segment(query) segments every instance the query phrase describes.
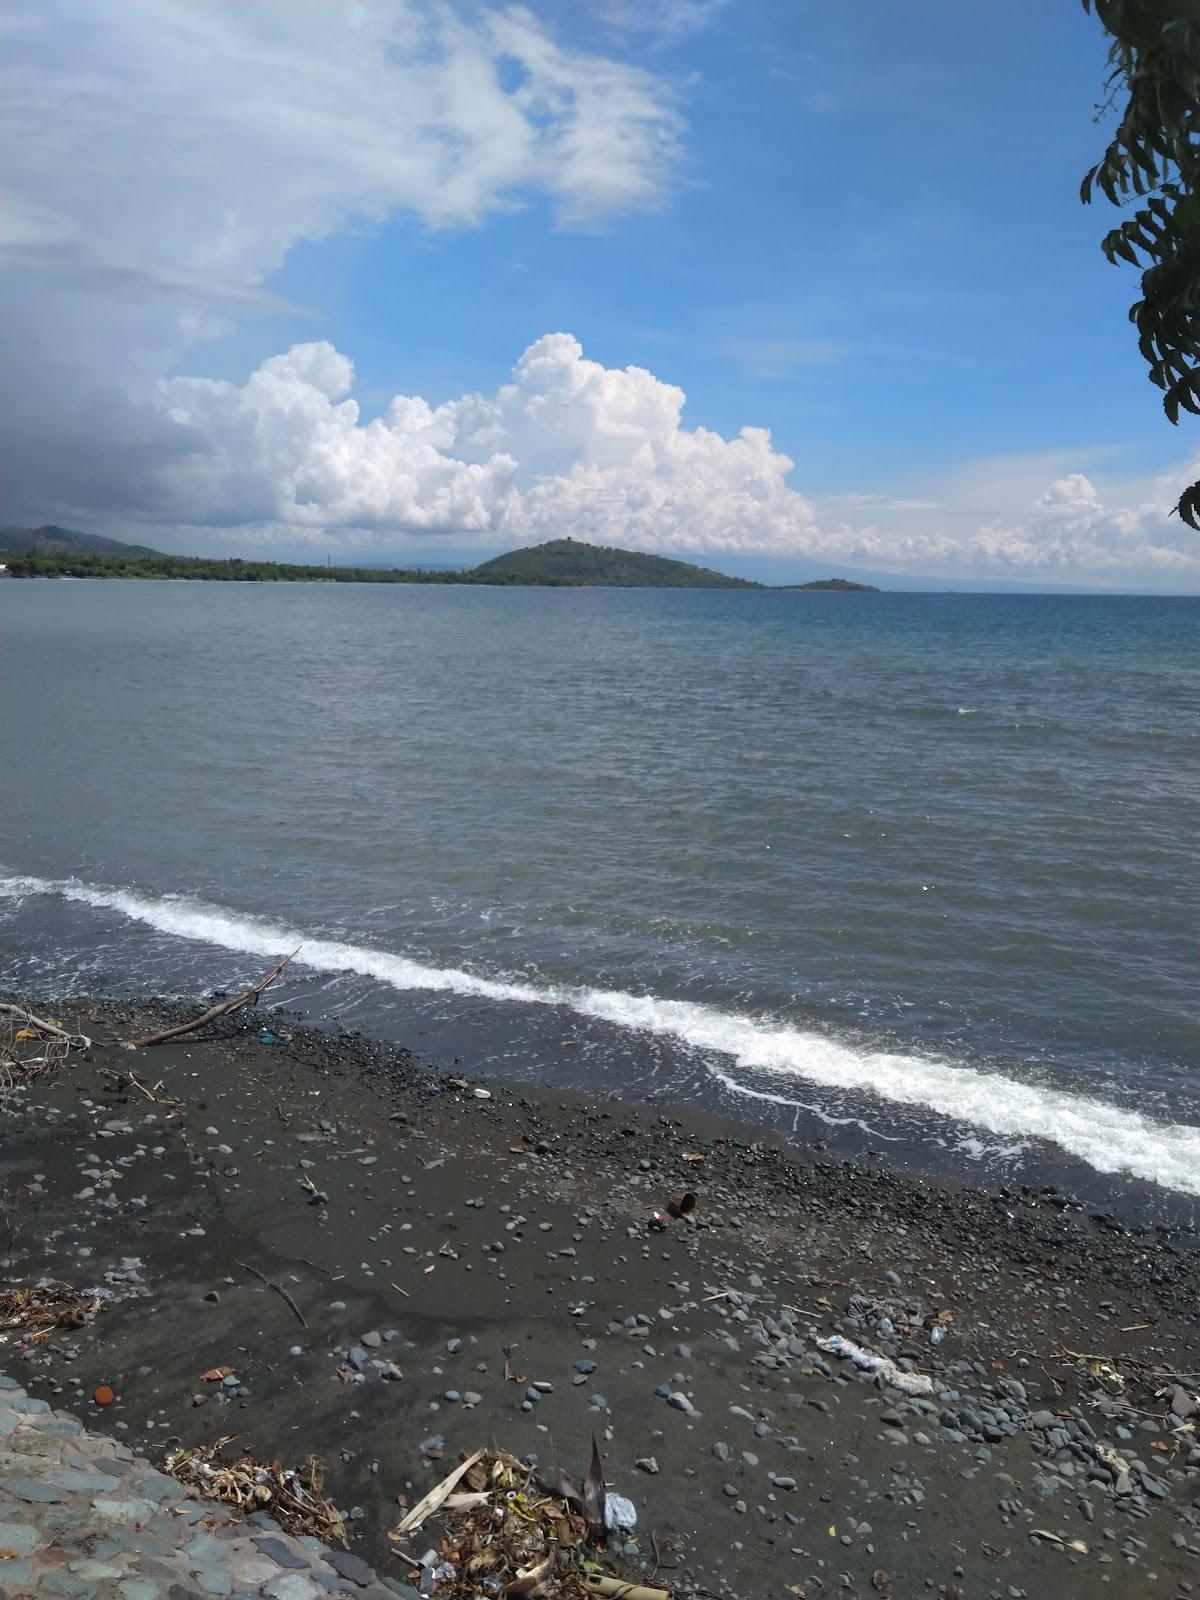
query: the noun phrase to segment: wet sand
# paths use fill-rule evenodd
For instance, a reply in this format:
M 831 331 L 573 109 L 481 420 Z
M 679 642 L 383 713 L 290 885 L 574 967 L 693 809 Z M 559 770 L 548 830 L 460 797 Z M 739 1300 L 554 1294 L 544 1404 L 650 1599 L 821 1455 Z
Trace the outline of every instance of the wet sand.
M 827 1159 L 703 1115 L 485 1085 L 426 1071 L 404 1051 L 258 1014 L 201 1037 L 135 1053 L 101 1044 L 0 1111 L 0 1272 L 9 1280 L 45 1275 L 110 1291 L 110 1308 L 80 1333 L 61 1332 L 30 1357 L 0 1345 L 0 1366 L 30 1390 L 158 1460 L 169 1446 L 236 1434 L 262 1456 L 325 1457 L 329 1492 L 351 1519 L 352 1546 L 383 1571 L 411 1577 L 385 1539 L 401 1512 L 466 1450 L 489 1443 L 579 1476 L 595 1435 L 613 1488 L 638 1505 L 638 1531 L 618 1561 L 680 1595 L 1094 1596 L 1186 1595 L 1200 1580 L 1200 1451 L 1160 1374 L 1183 1374 L 1187 1394 L 1200 1388 L 1195 1236 L 1130 1227 L 1059 1192 L 973 1192 Z M 838 1333 L 930 1384 L 925 1394 L 881 1386 L 818 1343 Z M 93 1038 L 141 1032 L 172 1008 L 71 1005 L 66 1015 Z M 654 1231 L 652 1213 L 685 1188 L 698 1194 L 696 1217 Z M 118 1398 L 103 1411 L 85 1401 L 104 1382 Z M 233 1384 L 200 1381 L 217 1364 L 234 1368 Z M 1063 1352 L 1106 1357 L 1106 1371 Z M 121 1080 L 132 1069 L 155 1098 Z M 1086 1554 L 1034 1532 L 1086 1544 Z

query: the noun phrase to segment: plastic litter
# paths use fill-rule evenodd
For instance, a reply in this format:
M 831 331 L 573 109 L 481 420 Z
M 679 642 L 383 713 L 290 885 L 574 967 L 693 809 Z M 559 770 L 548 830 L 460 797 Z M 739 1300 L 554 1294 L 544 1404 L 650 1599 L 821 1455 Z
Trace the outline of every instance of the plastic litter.
M 622 1496 L 607 1491 L 605 1498 L 604 1517 L 605 1526 L 609 1531 L 626 1532 L 633 1530 L 637 1522 L 637 1511 L 633 1502 Z
M 264 1028 L 259 1035 L 259 1042 L 263 1045 L 273 1045 L 279 1042 L 276 1034 L 270 1030 Z
M 888 1383 L 910 1395 L 929 1395 L 933 1389 L 933 1380 L 927 1375 L 909 1373 L 902 1370 L 891 1359 L 869 1351 L 840 1335 L 834 1335 L 816 1341 L 818 1348 L 826 1352 L 851 1361 L 859 1370 L 872 1372 L 883 1377 Z

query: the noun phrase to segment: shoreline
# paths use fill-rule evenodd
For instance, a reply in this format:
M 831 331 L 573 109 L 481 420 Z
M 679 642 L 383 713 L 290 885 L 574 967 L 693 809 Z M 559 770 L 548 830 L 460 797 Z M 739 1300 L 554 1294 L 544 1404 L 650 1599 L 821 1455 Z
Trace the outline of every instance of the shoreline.
M 107 1382 L 118 1399 L 86 1419 L 157 1460 L 174 1439 L 192 1445 L 234 1432 L 269 1457 L 324 1456 L 330 1494 L 349 1516 L 352 1547 L 383 1572 L 396 1568 L 385 1533 L 397 1520 L 396 1494 L 421 1495 L 465 1451 L 490 1443 L 579 1475 L 595 1434 L 613 1487 L 639 1505 L 639 1541 L 624 1560 L 678 1594 L 871 1593 L 874 1572 L 890 1573 L 895 1595 L 1004 1593 L 1006 1586 L 1082 1599 L 1106 1581 L 1118 1595 L 1183 1594 L 1200 1558 L 1200 1447 L 1175 1427 L 1150 1375 L 1200 1370 L 1196 1318 L 1200 1263 L 1169 1231 L 1074 1216 L 1056 1194 L 975 1191 L 803 1153 L 708 1114 L 484 1083 L 423 1067 L 407 1051 L 258 1012 L 222 1023 L 217 1032 L 134 1053 L 104 1044 L 21 1092 L 2 1113 L 0 1185 L 7 1197 L 0 1271 L 106 1285 L 114 1302 L 95 1322 L 25 1358 L 0 1345 L 0 1368 L 52 1404 L 68 1405 Z M 196 1013 L 194 1007 L 71 1003 L 57 1011 L 83 1032 L 124 1034 Z M 877 1386 L 817 1343 L 839 1333 L 931 1383 L 929 1399 Z M 700 1196 L 695 1219 L 650 1232 L 651 1213 L 685 1187 Z M 1090 1432 L 1130 1463 L 1128 1482 L 1096 1455 Z M 236 1387 L 204 1385 L 199 1374 L 219 1363 L 235 1366 Z M 1121 1388 L 1062 1351 L 1104 1355 Z M 1029 1535 L 1038 1528 L 1087 1543 L 1087 1557 Z M 287 1289 L 307 1326 L 254 1275 Z

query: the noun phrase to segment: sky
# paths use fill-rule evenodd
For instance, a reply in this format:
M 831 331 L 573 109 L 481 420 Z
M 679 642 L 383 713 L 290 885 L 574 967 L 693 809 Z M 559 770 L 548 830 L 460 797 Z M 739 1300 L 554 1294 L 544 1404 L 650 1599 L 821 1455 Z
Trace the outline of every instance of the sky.
M 467 561 L 562 534 L 682 557 L 781 582 L 818 569 L 1193 593 L 1200 583 L 1200 543 L 1169 509 L 1199 468 L 1196 437 L 1166 422 L 1126 316 L 1138 275 L 1105 262 L 1098 239 L 1118 219 L 1106 204 L 1080 205 L 1079 180 L 1101 152 L 1105 43 L 1096 19 L 1075 2 L 919 0 L 547 0 L 523 7 L 426 0 L 10 0 L 0 17 L 4 208 L 0 515 L 6 525 L 62 524 L 185 553 L 319 560 Z

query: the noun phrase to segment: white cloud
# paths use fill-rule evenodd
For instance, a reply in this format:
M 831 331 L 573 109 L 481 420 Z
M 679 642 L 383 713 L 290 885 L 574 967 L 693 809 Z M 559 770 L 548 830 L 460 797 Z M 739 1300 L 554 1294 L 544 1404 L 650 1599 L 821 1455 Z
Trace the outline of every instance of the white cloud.
M 98 484 L 128 440 L 113 438 L 110 413 L 139 398 L 199 340 L 227 330 L 249 311 L 280 307 L 264 284 L 295 245 L 404 213 L 430 229 L 475 226 L 492 213 L 537 201 L 551 205 L 561 224 L 594 226 L 610 214 L 658 203 L 674 166 L 680 126 L 668 86 L 640 68 L 562 45 L 521 6 L 455 11 L 443 0 L 136 0 L 15 0 L 0 13 L 0 135 L 3 141 L 6 384 L 23 400 L 4 415 L 8 516 L 59 488 L 66 443 L 77 476 L 93 457 Z
M 353 397 L 353 365 L 326 341 L 300 345 L 260 366 L 242 386 L 193 377 L 160 384 L 154 422 L 176 440 L 139 488 L 138 499 L 156 521 L 251 530 L 251 537 L 328 545 L 331 531 L 348 544 L 397 549 L 408 539 L 445 535 L 461 545 L 501 546 L 563 535 L 660 551 L 801 557 L 908 572 L 1175 584 L 1200 576 L 1194 537 L 1168 514 L 1186 475 L 1183 471 L 1148 484 L 1110 485 L 1105 494 L 1082 472 L 1060 472 L 1046 485 L 1047 460 L 978 463 L 932 498 L 846 500 L 817 508 L 789 483 L 793 465 L 762 428 L 744 428 L 734 439 L 683 424 L 684 392 L 638 367 L 611 369 L 586 358 L 574 337 L 557 332 L 531 344 L 495 395 L 468 394 L 434 407 L 419 396 L 396 396 L 383 415 L 364 422 Z M 966 497 L 972 489 L 991 498 L 1016 491 L 1011 511 L 994 505 L 982 514 Z
M 163 514 L 202 508 L 205 523 L 275 523 L 295 530 L 370 529 L 384 535 L 445 533 L 489 543 L 574 535 L 656 549 L 753 551 L 796 547 L 812 534 L 810 507 L 785 481 L 793 463 L 772 448 L 768 432 L 747 427 L 735 440 L 680 424 L 684 393 L 636 366 L 614 371 L 586 358 L 570 334 L 540 338 L 522 354 L 508 383 L 492 396 L 470 394 L 433 408 L 421 397 L 396 396 L 384 415 L 364 423 L 349 392 L 353 369 L 327 342 L 301 345 L 261 366 L 242 387 L 203 379 L 174 379 L 160 385 L 159 412 L 188 446 L 162 463 L 143 498 Z

